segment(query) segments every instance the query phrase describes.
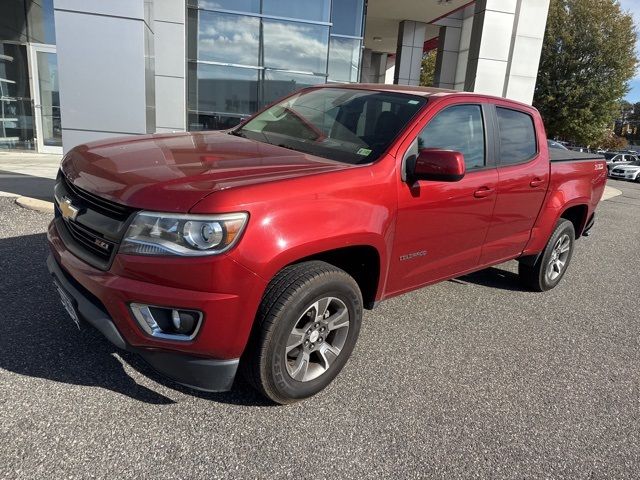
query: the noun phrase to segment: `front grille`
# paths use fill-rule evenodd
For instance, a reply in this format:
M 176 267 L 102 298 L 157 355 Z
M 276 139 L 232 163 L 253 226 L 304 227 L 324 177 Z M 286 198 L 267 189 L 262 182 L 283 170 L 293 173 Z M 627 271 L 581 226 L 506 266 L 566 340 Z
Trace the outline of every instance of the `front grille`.
M 128 224 L 129 219 L 135 210 L 131 208 L 105 199 L 73 185 L 61 172 L 57 180 L 55 188 L 56 205 L 55 207 L 56 225 L 63 241 L 69 250 L 75 255 L 96 268 L 104 270 L 109 269 Z M 63 215 L 60 205 L 64 200 L 69 201 L 77 213 L 75 218 Z
M 60 175 L 62 181 L 68 193 L 72 196 L 80 199 L 93 209 L 106 215 L 112 218 L 123 220 L 127 218 L 131 212 L 130 208 L 108 200 L 81 189 L 70 182 L 68 180 L 64 175 Z
M 66 225 L 70 233 L 78 243 L 82 244 L 85 248 L 103 260 L 108 261 L 113 253 L 115 248 L 115 243 L 109 241 L 96 232 L 81 226 L 77 223 L 72 221 L 67 221 Z

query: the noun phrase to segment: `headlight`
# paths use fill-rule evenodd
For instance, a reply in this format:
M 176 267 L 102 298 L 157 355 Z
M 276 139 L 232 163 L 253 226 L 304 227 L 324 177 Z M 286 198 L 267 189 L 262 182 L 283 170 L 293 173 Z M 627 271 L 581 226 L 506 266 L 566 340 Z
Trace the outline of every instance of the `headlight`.
M 164 255 L 197 256 L 218 254 L 232 247 L 239 238 L 246 224 L 248 217 L 248 213 L 239 213 L 215 215 L 194 215 L 150 212 L 139 212 L 129 227 L 120 246 L 119 253 L 146 255 Z

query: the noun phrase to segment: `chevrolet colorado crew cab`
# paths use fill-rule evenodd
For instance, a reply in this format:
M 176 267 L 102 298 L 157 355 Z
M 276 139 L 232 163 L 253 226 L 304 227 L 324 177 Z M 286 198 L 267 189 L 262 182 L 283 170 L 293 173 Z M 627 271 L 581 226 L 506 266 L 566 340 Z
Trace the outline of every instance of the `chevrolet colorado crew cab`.
M 589 232 L 608 177 L 604 158 L 557 150 L 550 154 L 541 115 L 531 106 L 479 94 L 391 85 L 328 85 L 304 89 L 268 107 L 229 131 L 149 135 L 107 140 L 76 146 L 64 156 L 55 187 L 55 217 L 47 231 L 51 254 L 46 261 L 64 305 L 75 321 L 93 325 L 116 346 L 140 354 L 155 370 L 184 385 L 208 391 L 230 390 L 239 366 L 252 385 L 275 402 L 285 404 L 317 394 L 337 376 L 351 354 L 359 334 L 363 311 L 390 297 L 517 258 L 521 279 L 534 291 L 554 289 L 566 273 L 577 239 Z

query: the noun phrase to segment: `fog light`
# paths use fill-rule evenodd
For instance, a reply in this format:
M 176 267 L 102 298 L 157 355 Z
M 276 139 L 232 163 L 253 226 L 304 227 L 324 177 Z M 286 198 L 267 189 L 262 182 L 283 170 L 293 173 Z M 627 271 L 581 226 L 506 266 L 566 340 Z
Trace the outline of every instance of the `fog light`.
M 199 315 L 198 317 L 199 312 L 189 311 L 182 311 L 174 309 L 172 312 L 172 321 L 174 328 L 177 333 L 184 334 L 190 334 L 194 329 L 198 321 Z
M 130 308 L 136 321 L 145 332 L 154 337 L 170 340 L 187 341 L 192 340 L 197 334 L 202 322 L 203 314 L 199 311 L 149 305 L 137 303 L 131 303 Z

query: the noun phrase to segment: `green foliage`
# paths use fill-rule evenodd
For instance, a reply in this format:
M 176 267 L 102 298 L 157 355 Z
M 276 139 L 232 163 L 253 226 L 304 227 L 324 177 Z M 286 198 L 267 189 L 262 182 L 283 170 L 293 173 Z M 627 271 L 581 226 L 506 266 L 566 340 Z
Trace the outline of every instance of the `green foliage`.
M 629 143 L 626 138 L 618 136 L 611 130 L 607 130 L 605 134 L 596 147 L 611 151 L 616 151 L 623 150 L 628 148 Z
M 436 50 L 432 50 L 434 51 L 429 52 L 424 55 L 422 60 L 420 82 L 420 86 L 430 87 L 434 85 L 434 81 L 436 65 L 437 54 Z
M 622 11 L 617 0 L 551 0 L 534 102 L 544 118 L 549 137 L 569 140 L 585 145 L 596 145 L 607 138 L 608 130 L 620 113 L 620 100 L 628 90 L 628 82 L 633 78 L 638 61 L 634 50 L 637 34 L 631 15 Z

